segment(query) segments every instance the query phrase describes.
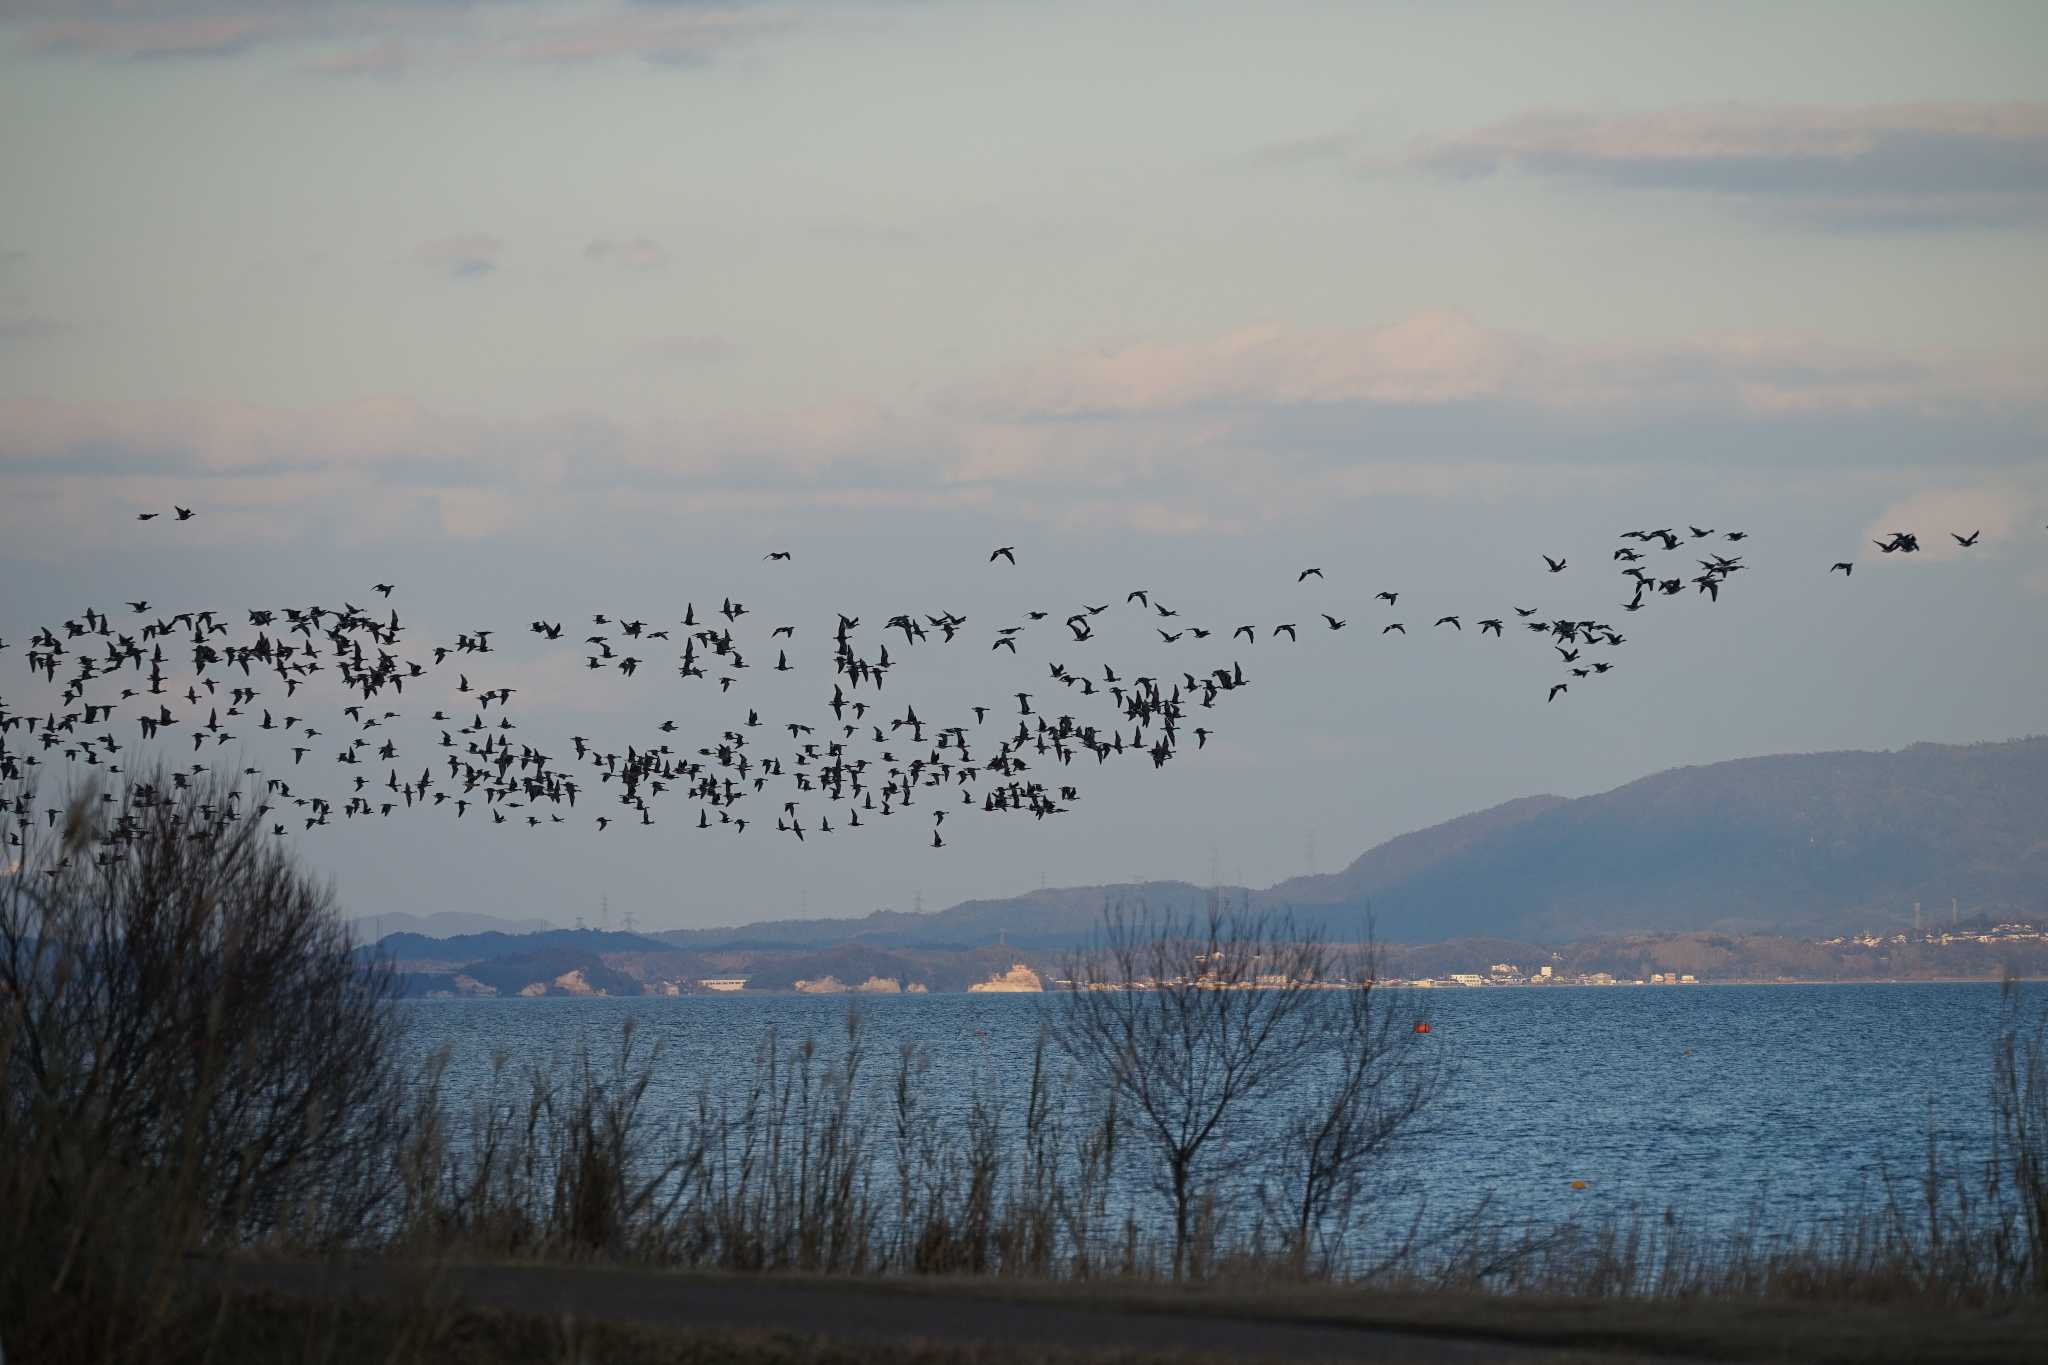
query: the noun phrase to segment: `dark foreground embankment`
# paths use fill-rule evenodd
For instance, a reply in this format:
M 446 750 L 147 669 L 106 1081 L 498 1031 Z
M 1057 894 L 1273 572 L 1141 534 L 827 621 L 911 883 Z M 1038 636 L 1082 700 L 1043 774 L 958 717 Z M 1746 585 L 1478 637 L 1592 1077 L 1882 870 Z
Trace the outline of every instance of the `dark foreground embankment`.
M 259 1293 L 264 1314 L 298 1313 L 317 1336 L 320 1322 L 378 1317 L 453 1339 L 571 1343 L 579 1332 L 626 1329 L 602 1356 L 621 1362 L 687 1360 L 891 1362 L 1316 1360 L 1413 1362 L 1709 1360 L 1843 1362 L 2001 1362 L 2041 1358 L 2048 1350 L 2048 1316 L 2022 1312 L 1938 1313 L 1861 1304 L 1828 1307 L 1715 1300 L 1651 1304 L 1635 1301 L 1509 1299 L 1475 1295 L 1366 1293 L 1314 1287 L 1207 1287 L 1195 1292 L 1152 1286 L 746 1277 L 569 1267 L 395 1263 L 244 1262 L 212 1270 L 237 1293 Z

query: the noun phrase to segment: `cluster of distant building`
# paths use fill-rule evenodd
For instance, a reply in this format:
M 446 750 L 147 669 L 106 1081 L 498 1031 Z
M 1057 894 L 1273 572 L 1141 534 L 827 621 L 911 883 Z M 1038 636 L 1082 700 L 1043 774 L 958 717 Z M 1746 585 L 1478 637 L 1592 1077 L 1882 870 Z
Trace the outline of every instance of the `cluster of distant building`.
M 1485 973 L 1449 973 L 1441 976 L 1412 978 L 1385 977 L 1378 984 L 1412 988 L 1463 988 L 1529 986 L 1694 985 L 1698 978 L 1692 973 L 1652 973 L 1646 978 L 1619 978 L 1605 971 L 1573 974 L 1558 973 L 1551 964 L 1545 964 L 1532 973 L 1525 973 L 1514 964 L 1498 963 L 1490 966 Z
M 1985 928 L 1953 929 L 1946 931 L 1898 931 L 1888 935 L 1873 933 L 1840 936 L 1816 941 L 1825 946 L 1855 945 L 1872 948 L 1913 943 L 1940 946 L 1959 943 L 1994 944 L 2048 940 L 2048 931 L 2029 923 L 2002 923 Z

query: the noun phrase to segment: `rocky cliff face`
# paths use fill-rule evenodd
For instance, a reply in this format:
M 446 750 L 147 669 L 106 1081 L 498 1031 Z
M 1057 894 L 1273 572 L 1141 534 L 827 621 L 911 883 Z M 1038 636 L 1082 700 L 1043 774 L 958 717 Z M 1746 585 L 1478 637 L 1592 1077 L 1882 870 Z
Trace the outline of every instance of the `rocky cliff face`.
M 973 993 L 1036 993 L 1045 990 L 1043 979 L 1027 965 L 1019 963 L 1013 965 L 1008 971 L 997 974 L 986 981 L 969 985 L 968 990 Z

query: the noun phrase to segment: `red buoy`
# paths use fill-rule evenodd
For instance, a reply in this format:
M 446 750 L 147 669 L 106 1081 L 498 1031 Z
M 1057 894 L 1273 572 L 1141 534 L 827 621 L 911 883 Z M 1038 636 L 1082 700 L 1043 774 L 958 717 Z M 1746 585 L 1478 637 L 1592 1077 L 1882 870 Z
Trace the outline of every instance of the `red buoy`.
M 1429 1023 L 1425 1021 L 1418 1021 L 1413 1028 L 1413 1032 L 1417 1034 L 1427 1034 L 1432 1031 Z

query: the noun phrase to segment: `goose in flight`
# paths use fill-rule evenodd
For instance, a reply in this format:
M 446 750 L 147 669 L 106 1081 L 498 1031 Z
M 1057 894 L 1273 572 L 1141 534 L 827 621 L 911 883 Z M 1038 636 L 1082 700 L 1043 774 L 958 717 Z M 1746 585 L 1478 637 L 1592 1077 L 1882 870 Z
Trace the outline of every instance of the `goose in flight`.
M 1555 559 L 1543 554 L 1542 556 L 1548 567 L 1550 573 L 1561 573 L 1567 566 L 1567 560 L 1562 558 Z
M 990 554 L 988 562 L 993 563 L 998 557 L 1006 559 L 1015 567 L 1016 560 L 1013 546 L 1003 546 L 997 548 Z

